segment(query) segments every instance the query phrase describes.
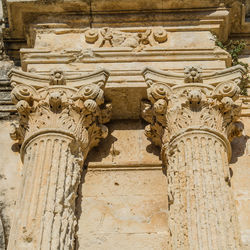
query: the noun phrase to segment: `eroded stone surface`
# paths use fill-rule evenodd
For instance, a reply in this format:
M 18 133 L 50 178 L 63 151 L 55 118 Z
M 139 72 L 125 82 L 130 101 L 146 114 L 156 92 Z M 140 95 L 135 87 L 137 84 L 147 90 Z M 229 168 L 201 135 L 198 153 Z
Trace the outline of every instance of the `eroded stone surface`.
M 76 227 L 75 206 L 78 186 L 80 182 L 83 163 L 90 149 L 98 144 L 101 138 L 105 138 L 108 134 L 108 129 L 103 124 L 110 120 L 111 104 L 104 104 L 104 89 L 108 73 L 103 71 L 75 79 L 66 79 L 61 71 L 55 70 L 47 77 L 42 80 L 39 76 L 30 74 L 26 75 L 22 72 L 13 70 L 10 75 L 13 88 L 11 95 L 13 102 L 16 106 L 19 116 L 19 121 L 12 124 L 10 135 L 21 147 L 21 155 L 23 163 L 22 182 L 18 196 L 15 217 L 12 224 L 16 225 L 11 228 L 8 249 L 75 249 L 75 231 Z M 29 78 L 29 84 L 25 83 Z
M 231 58 L 227 52 L 216 46 L 216 38 L 211 34 L 216 34 L 219 40 L 225 42 L 230 34 L 235 39 L 243 37 L 247 41 L 250 27 L 244 17 L 250 3 L 239 1 L 185 1 L 174 0 L 166 1 L 77 1 L 35 1 L 3 0 L 5 24 L 8 16 L 9 24 L 4 27 L 4 41 L 1 45 L 0 73 L 1 77 L 0 107 L 6 120 L 17 110 L 21 116 L 20 123 L 15 122 L 10 135 L 23 144 L 24 167 L 19 162 L 7 133 L 9 122 L 4 122 L 0 132 L 1 146 L 0 188 L 4 235 L 8 236 L 8 222 L 15 213 L 18 222 L 14 221 L 12 242 L 19 241 L 18 248 L 27 249 L 42 248 L 73 249 L 75 236 L 78 249 L 172 249 L 202 249 L 239 249 L 239 231 L 243 245 L 249 249 L 250 225 L 249 216 L 249 129 L 250 97 L 243 97 L 242 113 L 243 119 L 239 121 L 241 103 L 236 101 L 239 90 L 236 86 L 242 74 L 242 70 L 225 69 L 231 66 Z M 84 74 L 105 68 L 111 73 L 105 88 L 105 99 L 113 104 L 102 105 L 102 92 L 98 87 L 93 98 L 91 89 L 85 89 L 92 97 L 82 98 L 73 94 L 80 93 L 77 82 Z M 12 73 L 13 92 L 12 97 L 17 109 L 12 104 L 9 97 L 10 86 L 6 78 L 7 72 L 14 65 L 5 57 L 4 50 L 17 61 L 21 58 L 22 73 Z M 22 211 L 18 214 L 13 209 L 17 187 L 19 183 L 19 170 L 23 175 L 24 184 L 20 183 Z M 145 122 L 139 121 L 141 109 L 145 109 L 142 115 L 151 125 L 145 132 L 158 146 L 163 144 L 162 157 L 143 133 Z M 82 162 L 86 157 L 88 149 L 97 144 L 100 137 L 108 138 L 89 154 L 81 180 Z M 233 189 L 239 218 L 240 231 L 237 230 L 233 200 L 230 193 Z M 232 141 L 231 172 L 228 168 L 229 142 L 235 135 L 242 135 Z M 157 70 L 149 70 L 146 83 L 141 72 L 146 67 L 152 67 Z M 249 62 L 249 41 L 241 61 Z M 110 133 L 101 124 L 108 121 L 111 114 L 113 122 L 108 125 Z M 83 145 L 85 155 L 79 155 L 76 151 Z M 79 196 L 76 201 L 77 188 L 80 183 Z M 148 97 L 151 103 L 140 103 Z M 96 139 L 86 147 L 84 142 Z M 164 161 L 164 174 L 161 168 L 162 163 L 161 156 Z M 39 236 L 42 240 L 40 245 L 36 243 Z M 165 92 L 172 93 L 162 98 Z M 2 240 L 2 249 L 7 242 Z M 54 133 L 46 133 L 52 128 Z M 17 248 L 9 245 L 10 250 Z M 153 77 L 153 86 L 149 81 Z M 147 92 L 147 83 L 151 86 Z M 40 237 L 41 230 L 45 236 Z
M 79 230 L 77 234 L 78 238 L 79 246 L 87 249 L 105 249 L 108 247 L 113 249 L 119 245 L 124 249 L 130 249 L 132 245 L 140 249 L 167 249 L 168 236 L 167 215 L 167 195 L 162 191 L 167 189 L 165 176 L 161 170 L 127 171 L 114 171 L 89 171 L 85 176 L 81 191 L 82 196 L 81 201 L 81 211 L 79 215 Z M 101 185 L 92 190 L 93 184 L 98 182 Z

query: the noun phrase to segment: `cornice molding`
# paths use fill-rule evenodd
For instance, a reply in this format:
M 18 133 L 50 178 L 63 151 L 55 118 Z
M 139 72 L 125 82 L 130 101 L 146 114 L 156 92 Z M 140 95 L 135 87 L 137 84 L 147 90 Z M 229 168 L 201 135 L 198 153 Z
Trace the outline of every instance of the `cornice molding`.
M 194 2 L 186 1 L 167 1 L 160 4 L 156 0 L 150 2 L 150 7 L 142 1 L 134 3 L 129 3 L 121 2 L 118 4 L 111 1 L 103 5 L 98 2 L 93 1 L 90 8 L 90 3 L 85 1 L 73 2 L 52 2 L 50 4 L 38 1 L 27 1 L 7 0 L 9 24 L 11 28 L 5 29 L 5 37 L 11 39 L 25 39 L 31 25 L 44 23 L 45 15 L 55 23 L 66 25 L 69 27 L 107 27 L 142 26 L 144 22 L 151 26 L 156 26 L 163 22 L 170 27 L 184 27 L 191 26 L 195 27 L 199 26 L 199 29 L 212 30 L 222 39 L 226 39 L 229 31 L 229 8 L 221 7 L 219 1 Z M 79 13 L 82 14 L 79 21 Z M 113 21 L 119 19 L 118 23 Z M 180 6 L 178 7 L 178 2 Z

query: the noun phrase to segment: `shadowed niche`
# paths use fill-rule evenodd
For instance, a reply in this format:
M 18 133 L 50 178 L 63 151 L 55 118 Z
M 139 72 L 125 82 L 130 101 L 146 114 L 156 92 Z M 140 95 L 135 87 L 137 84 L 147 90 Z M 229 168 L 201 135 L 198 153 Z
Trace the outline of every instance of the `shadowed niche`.
M 232 152 L 232 156 L 230 162 L 230 164 L 236 163 L 237 162 L 239 157 L 243 156 L 246 150 L 246 146 L 248 141 L 250 138 L 250 137 L 246 135 L 244 137 L 242 134 L 242 136 L 234 138 L 232 142 L 231 141 Z
M 83 197 L 82 192 L 82 187 L 85 182 L 85 178 L 87 171 L 87 166 L 88 165 L 84 164 L 83 169 L 82 175 L 81 176 L 81 180 L 78 189 L 77 193 L 77 197 L 75 207 L 75 213 L 77 221 L 76 229 L 76 233 L 75 236 L 77 236 L 77 231 L 78 233 L 79 227 L 79 226 L 78 222 L 81 216 L 82 212 L 82 205 L 81 207 Z M 75 250 L 79 250 L 79 242 L 78 237 L 77 237 L 75 239 Z

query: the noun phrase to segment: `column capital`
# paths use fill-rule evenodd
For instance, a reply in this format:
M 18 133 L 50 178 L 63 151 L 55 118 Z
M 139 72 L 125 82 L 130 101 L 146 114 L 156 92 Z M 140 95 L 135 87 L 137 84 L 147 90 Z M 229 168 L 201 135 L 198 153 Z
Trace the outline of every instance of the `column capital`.
M 76 77 L 68 76 L 61 70 L 54 69 L 49 76 L 45 76 L 16 70 L 12 70 L 9 74 L 11 80 L 11 84 L 13 88 L 11 95 L 13 103 L 15 104 L 19 115 L 19 121 L 12 124 L 12 130 L 10 134 L 11 138 L 18 141 L 22 146 L 21 154 L 24 149 L 26 144 L 33 138 L 38 135 L 46 133 L 61 133 L 71 136 L 75 142 L 74 145 L 81 148 L 85 154 L 94 146 L 96 146 L 101 138 L 107 137 L 108 129 L 103 124 L 109 121 L 111 117 L 111 103 L 104 103 L 104 89 L 109 73 L 103 70 L 86 75 L 81 75 Z
M 183 74 L 179 73 L 160 71 L 148 68 L 143 71 L 143 75 L 148 86 L 147 92 L 148 100 L 142 102 L 142 117 L 151 124 L 146 126 L 145 133 L 156 145 L 161 146 L 169 143 L 177 137 L 193 130 L 207 131 L 218 135 L 230 141 L 234 136 L 238 136 L 242 131 L 241 123 L 237 122 L 241 109 L 241 104 L 237 102 L 240 92 L 239 85 L 242 79 L 243 74 L 245 70 L 242 66 L 238 65 L 215 73 L 202 73 L 201 67 L 186 67 Z

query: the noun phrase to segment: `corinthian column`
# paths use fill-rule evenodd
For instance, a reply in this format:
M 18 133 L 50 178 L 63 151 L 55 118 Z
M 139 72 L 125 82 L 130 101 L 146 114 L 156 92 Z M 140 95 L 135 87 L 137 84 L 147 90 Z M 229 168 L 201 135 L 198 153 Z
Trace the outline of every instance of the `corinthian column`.
M 146 128 L 146 134 L 151 140 L 162 148 L 162 157 L 165 167 L 168 184 L 169 220 L 170 242 L 169 249 L 183 249 L 218 250 L 241 249 L 236 210 L 230 187 L 230 176 L 228 162 L 231 156 L 230 140 L 241 133 L 242 129 L 241 124 L 237 121 L 240 111 L 240 106 L 236 102 L 240 91 L 238 86 L 244 69 L 240 66 L 212 74 L 201 76 L 201 69 L 190 67 L 185 69 L 185 74 L 167 73 L 148 69 L 144 70 L 144 76 L 149 87 L 147 91 L 149 101 L 143 102 L 142 117 L 150 123 Z
M 102 124 L 109 121 L 112 105 L 104 103 L 104 86 L 108 76 L 107 72 L 102 71 L 89 75 L 76 78 L 65 78 L 62 71 L 51 72 L 51 77 L 44 77 L 17 71 L 12 71 L 10 75 L 13 88 L 12 99 L 16 106 L 20 117 L 19 122 L 12 125 L 11 137 L 21 143 L 21 155 L 23 162 L 22 182 L 20 186 L 16 213 L 10 235 L 8 249 L 40 249 L 44 250 L 53 249 L 74 249 L 76 221 L 75 212 L 75 202 L 80 181 L 83 163 L 90 149 L 98 144 L 99 140 L 107 136 L 107 128 Z

